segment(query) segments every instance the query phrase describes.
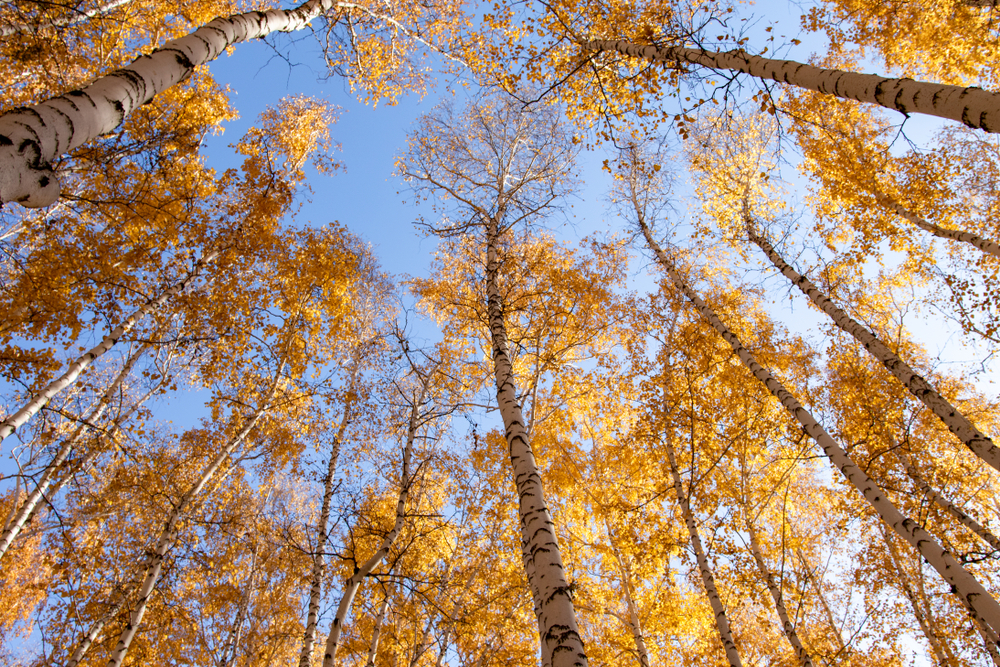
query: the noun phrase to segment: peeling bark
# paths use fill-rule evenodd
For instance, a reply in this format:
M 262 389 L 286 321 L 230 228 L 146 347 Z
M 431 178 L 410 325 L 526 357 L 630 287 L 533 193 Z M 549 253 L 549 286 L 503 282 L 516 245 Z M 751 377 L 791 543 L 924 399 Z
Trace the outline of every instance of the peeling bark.
M 793 61 L 766 58 L 750 54 L 740 49 L 723 52 L 683 47 L 659 47 L 651 45 L 640 45 L 621 40 L 590 40 L 581 44 L 586 55 L 610 52 L 678 68 L 685 64 L 696 65 L 718 70 L 729 70 L 842 98 L 879 105 L 905 114 L 920 113 L 958 121 L 969 127 L 992 132 L 1000 132 L 1000 94 L 974 87 L 965 87 L 906 79 L 891 78 L 818 67 Z

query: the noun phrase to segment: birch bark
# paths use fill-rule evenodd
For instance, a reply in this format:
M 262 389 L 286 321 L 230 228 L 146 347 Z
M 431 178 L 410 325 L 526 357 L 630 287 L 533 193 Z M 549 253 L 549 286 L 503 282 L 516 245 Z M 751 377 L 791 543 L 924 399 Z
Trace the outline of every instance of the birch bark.
M 344 412 L 336 433 L 331 444 L 331 450 L 326 474 L 324 478 L 324 493 L 317 528 L 317 550 L 313 557 L 310 593 L 307 615 L 307 619 L 299 661 L 299 667 L 309 667 L 312 663 L 321 597 L 322 580 L 325 572 L 325 558 L 324 553 L 329 537 L 328 523 L 333 491 L 333 480 L 338 461 L 343 437 L 350 422 L 350 412 L 352 403 L 350 391 L 344 405 Z
M 632 583 L 631 569 L 621 555 L 614 538 L 610 523 L 606 519 L 605 523 L 614 556 L 619 569 L 620 579 L 625 595 L 626 608 L 628 613 L 628 621 L 619 617 L 629 628 L 633 638 L 640 667 L 650 667 L 650 660 L 639 616 L 639 610 L 632 594 Z
M 742 50 L 720 52 L 684 47 L 659 47 L 651 45 L 640 45 L 621 40 L 592 40 L 581 43 L 585 53 L 616 52 L 623 55 L 676 67 L 682 64 L 697 65 L 713 69 L 734 71 L 822 93 L 882 106 L 905 114 L 920 113 L 958 121 L 969 127 L 1000 133 L 1000 94 L 973 87 L 964 87 L 905 79 L 898 79 L 818 67 L 798 62 L 754 56 Z
M 108 387 L 95 407 L 84 420 L 62 444 L 53 459 L 44 470 L 35 488 L 25 499 L 18 509 L 12 521 L 8 523 L 0 537 L 0 561 L 2 559 L 22 529 L 34 514 L 38 504 L 45 494 L 63 463 L 79 442 L 88 426 L 93 427 L 103 415 L 115 394 L 129 375 L 139 359 L 145 352 L 147 346 L 143 346 L 136 352 L 131 354 L 113 381 Z
M 204 487 L 208 484 L 234 451 L 247 437 L 267 410 L 271 409 L 271 403 L 279 387 L 281 376 L 287 357 L 287 352 L 279 363 L 275 376 L 255 411 L 247 418 L 242 428 L 230 439 L 219 453 L 205 469 L 195 483 L 188 489 L 170 512 L 146 567 L 135 608 L 131 613 L 129 622 L 123 630 L 108 662 L 108 667 L 119 667 L 125 658 L 132 641 L 143 619 L 149 599 L 152 594 L 161 573 L 166 554 L 177 541 L 178 525 L 184 514 Z
M 830 461 L 865 498 L 880 517 L 901 537 L 917 549 L 920 553 L 952 587 L 954 592 L 975 615 L 994 631 L 1000 627 L 1000 606 L 987 590 L 926 531 L 918 523 L 903 515 L 887 497 L 884 492 L 849 456 L 787 389 L 762 367 L 715 313 L 684 281 L 674 268 L 671 260 L 656 242 L 644 220 L 640 218 L 638 222 L 641 230 L 658 261 L 672 282 L 701 313 L 730 345 L 741 361 L 753 374 L 802 426 L 806 433 L 815 440 Z
M 108 621 L 116 616 L 124 608 L 131 589 L 127 589 L 123 591 L 119 600 L 109 611 L 96 622 L 91 627 L 81 640 L 79 644 L 67 662 L 65 667 L 77 667 L 82 660 L 93 643 L 100 635 Z
M 244 624 L 255 582 L 257 567 L 258 546 L 256 541 L 250 546 L 251 554 L 250 572 L 245 589 L 245 593 L 241 596 L 233 626 L 230 631 L 228 640 L 224 648 L 222 657 L 219 663 L 219 667 L 225 667 L 236 658 Z
M 1000 257 L 1000 244 L 972 233 L 944 228 L 930 222 L 915 214 L 892 199 L 876 193 L 877 201 L 923 230 L 938 237 L 967 243 L 986 253 Z
M 392 545 L 402 529 L 406 516 L 405 507 L 413 480 L 410 471 L 410 464 L 414 442 L 418 428 L 419 406 L 423 403 L 424 393 L 420 392 L 413 402 L 409 421 L 405 447 L 403 452 L 400 488 L 397 501 L 395 521 L 393 527 L 385 537 L 376 551 L 369 559 L 356 568 L 354 573 L 346 580 L 340 602 L 327 639 L 322 667 L 334 667 L 340 638 L 345 622 L 360 584 L 381 562 L 388 553 Z
M 381 629 L 386 615 L 390 595 L 390 591 L 386 590 L 377 615 L 375 619 L 372 638 L 369 647 L 368 655 L 366 663 L 366 667 L 375 667 L 375 661 L 378 651 L 381 633 Z
M 69 27 L 80 24 L 92 18 L 103 16 L 120 7 L 131 4 L 134 0 L 112 0 L 88 11 L 74 11 L 72 17 L 67 16 L 54 19 L 43 24 L 47 27 Z M 23 24 L 0 26 L 0 37 L 10 37 L 18 34 L 37 30 L 35 26 Z
M 1000 472 L 1000 448 L 996 447 L 991 439 L 977 428 L 924 378 L 916 372 L 871 331 L 849 316 L 820 291 L 807 277 L 796 272 L 776 251 L 767 240 L 754 231 L 755 226 L 748 213 L 743 212 L 749 239 L 763 251 L 775 267 L 783 274 L 819 308 L 829 316 L 840 329 L 851 335 L 880 362 L 918 399 L 938 416 L 948 429 L 966 445 L 971 452 Z
M 515 382 L 507 347 L 507 334 L 503 311 L 504 305 L 499 289 L 500 262 L 498 253 L 499 225 L 495 218 L 490 218 L 486 225 L 487 267 L 486 272 L 486 291 L 498 404 L 504 425 L 518 498 L 522 547 L 529 584 L 532 589 L 539 624 L 542 667 L 586 667 L 588 662 L 577 624 L 571 596 L 553 524 L 544 496 L 543 485 L 528 438 L 521 408 L 517 401 Z
M 803 645 L 792 623 L 785 604 L 781 588 L 775 580 L 773 575 L 765 562 L 756 531 L 748 515 L 745 520 L 750 541 L 751 550 L 758 569 L 767 586 L 775 605 L 780 620 L 782 624 L 782 629 L 801 667 L 813 667 L 812 658 Z
M 51 382 L 16 412 L 0 423 L 0 441 L 14 433 L 35 414 L 54 396 L 76 381 L 80 374 L 96 360 L 106 353 L 145 316 L 154 312 L 169 300 L 180 293 L 201 274 L 202 270 L 218 256 L 219 251 L 213 251 L 200 259 L 183 279 L 154 298 L 150 299 L 141 307 L 135 311 L 104 337 L 101 342 L 76 359 L 62 375 Z
M 714 578 L 697 529 L 697 525 L 690 507 L 688 496 L 684 490 L 670 434 L 663 439 L 666 450 L 675 492 L 696 558 L 705 590 L 714 614 L 716 626 L 730 667 L 742 667 L 742 662 L 733 638 L 730 625 L 722 602 L 715 585 Z
M 949 662 L 942 647 L 940 638 L 936 636 L 924 612 L 925 611 L 919 603 L 916 595 L 902 566 L 901 560 L 890 535 L 885 532 L 884 527 L 880 527 L 890 558 L 891 565 L 896 574 L 896 578 L 900 585 L 922 632 L 931 648 L 939 667 L 950 667 L 954 664 Z
M 807 581 L 812 584 L 817 593 L 817 597 L 826 617 L 827 622 L 834 637 L 838 650 L 838 655 L 844 656 L 845 658 L 849 655 L 847 646 L 844 641 L 841 632 L 840 627 L 837 623 L 829 604 L 822 590 L 822 582 L 816 579 L 814 571 L 810 566 L 804 554 L 801 549 L 797 549 L 796 554 L 803 567 Z
M 956 518 L 962 524 L 971 530 L 995 551 L 1000 551 L 1000 539 L 972 517 L 931 487 L 919 474 L 912 462 L 907 461 L 897 450 L 897 458 L 906 471 L 908 476 L 912 479 L 926 496 L 940 507 Z
M 334 0 L 311 0 L 291 10 L 257 11 L 217 18 L 185 37 L 174 40 L 85 87 L 29 107 L 10 111 L 0 117 L 0 204 L 15 201 L 27 207 L 41 207 L 55 203 L 61 187 L 51 165 L 59 156 L 113 130 L 135 109 L 189 76 L 195 68 L 214 59 L 232 45 L 278 32 L 291 32 L 301 29 L 335 5 Z

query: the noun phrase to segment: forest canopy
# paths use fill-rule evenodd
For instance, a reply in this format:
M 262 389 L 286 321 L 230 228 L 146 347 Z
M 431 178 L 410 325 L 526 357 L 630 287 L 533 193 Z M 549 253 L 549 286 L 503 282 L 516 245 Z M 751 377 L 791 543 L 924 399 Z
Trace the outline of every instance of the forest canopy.
M 777 19 L 778 5 L 696 0 L 498 0 L 491 6 L 441 0 L 317 0 L 277 7 L 236 0 L 11 0 L 0 7 L 0 365 L 0 660 L 9 665 L 267 665 L 397 667 L 760 665 L 811 667 L 1000 664 L 1000 403 L 989 382 L 1000 345 L 1000 7 L 992 0 L 821 0 L 794 7 L 797 24 Z M 290 92 L 255 116 L 219 159 L 219 138 L 247 109 L 212 64 L 221 57 L 246 67 L 248 42 L 261 42 L 282 62 L 319 57 L 322 78 L 376 111 L 419 97 L 429 100 L 388 163 L 408 220 L 415 220 L 412 253 L 434 248 L 419 274 L 401 274 L 378 247 L 395 229 L 305 204 L 352 163 L 338 153 L 340 109 L 315 86 Z M 588 235 L 564 231 L 582 192 L 598 190 L 605 227 Z M 363 204 L 383 195 L 374 181 L 352 195 Z

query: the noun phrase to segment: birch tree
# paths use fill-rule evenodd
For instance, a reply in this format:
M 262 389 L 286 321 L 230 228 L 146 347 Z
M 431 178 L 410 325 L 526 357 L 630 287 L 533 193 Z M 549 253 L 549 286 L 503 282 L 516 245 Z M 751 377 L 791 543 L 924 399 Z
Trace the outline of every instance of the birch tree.
M 587 664 L 555 531 L 519 401 L 510 354 L 501 285 L 505 234 L 516 225 L 531 224 L 555 204 L 565 190 L 566 174 L 573 152 L 561 128 L 552 116 L 519 114 L 510 103 L 499 100 L 483 100 L 480 108 L 458 116 L 449 110 L 424 119 L 422 131 L 413 138 L 408 156 L 400 163 L 400 171 L 420 188 L 452 200 L 459 221 L 429 226 L 442 235 L 462 235 L 476 231 L 484 234 L 485 260 L 484 286 L 496 389 L 496 400 L 502 416 L 519 503 L 523 556 L 537 614 L 543 666 Z
M 921 554 L 956 591 L 956 595 L 975 612 L 979 620 L 993 628 L 1000 626 L 1000 607 L 990 593 L 929 534 L 911 519 L 907 518 L 886 498 L 883 490 L 855 464 L 844 450 L 770 372 L 763 368 L 733 333 L 687 283 L 678 271 L 669 255 L 661 248 L 652 235 L 646 216 L 660 194 L 638 178 L 650 178 L 643 169 L 641 161 L 637 161 L 633 179 L 625 179 L 626 196 L 634 203 L 634 219 L 660 265 L 674 284 L 702 314 L 731 346 L 742 362 L 817 442 L 831 462 L 866 499 L 882 519 L 900 536 L 916 548 Z

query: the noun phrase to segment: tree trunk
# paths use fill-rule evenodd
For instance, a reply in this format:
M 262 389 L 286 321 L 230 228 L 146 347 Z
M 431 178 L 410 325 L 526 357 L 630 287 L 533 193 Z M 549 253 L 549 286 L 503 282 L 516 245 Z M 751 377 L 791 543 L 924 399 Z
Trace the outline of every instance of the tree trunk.
M 62 444 L 53 459 L 44 470 L 35 489 L 27 496 L 14 517 L 5 528 L 0 538 L 0 561 L 20 532 L 34 514 L 39 502 L 44 496 L 49 486 L 66 459 L 79 442 L 88 426 L 92 428 L 103 415 L 115 394 L 129 375 L 137 362 L 146 351 L 147 346 L 143 346 L 129 357 L 113 381 L 108 387 L 93 410 Z
M 956 595 L 982 620 L 993 629 L 1000 628 L 1000 606 L 987 590 L 926 531 L 916 522 L 902 514 L 875 483 L 849 456 L 787 389 L 762 367 L 715 313 L 684 281 L 674 268 L 671 260 L 655 241 L 644 221 L 640 219 L 639 224 L 646 239 L 662 267 L 676 287 L 686 296 L 729 344 L 742 362 L 751 372 L 802 426 L 806 433 L 816 441 L 831 462 L 865 498 L 880 517 L 901 537 L 917 549 L 920 553 L 952 587 Z
M 921 229 L 938 237 L 967 243 L 986 253 L 1000 257 L 1000 244 L 972 233 L 944 228 L 934 224 L 920 217 L 893 200 L 878 193 L 875 193 L 878 202 L 889 208 Z
M 716 625 L 730 667 L 742 667 L 741 659 L 733 638 L 726 612 L 714 582 L 714 578 L 700 539 L 695 520 L 690 507 L 688 496 L 685 494 L 670 435 L 666 435 L 664 441 L 675 492 L 697 561 L 704 587 L 714 614 Z
M 973 87 L 965 87 L 906 79 L 898 79 L 818 67 L 798 62 L 754 56 L 740 49 L 725 52 L 683 47 L 659 47 L 651 45 L 640 45 L 621 40 L 593 40 L 581 43 L 585 53 L 617 52 L 623 55 L 675 67 L 685 64 L 697 65 L 717 70 L 727 70 L 745 73 L 760 79 L 765 79 L 843 98 L 879 105 L 905 114 L 922 113 L 958 121 L 969 127 L 1000 133 L 1000 94 Z
M 750 541 L 751 550 L 758 569 L 767 586 L 775 605 L 780 620 L 782 624 L 782 629 L 801 667 L 814 667 L 811 657 L 804 647 L 792 623 L 785 604 L 781 587 L 775 582 L 774 577 L 767 566 L 758 540 L 756 531 L 748 515 L 746 516 L 746 525 Z
M 946 655 L 940 638 L 935 634 L 923 607 L 919 602 L 915 593 L 903 568 L 901 560 L 890 535 L 885 532 L 884 526 L 880 526 L 890 559 L 891 564 L 904 595 L 910 603 L 911 609 L 923 633 L 929 644 L 939 667 L 956 667 L 955 663 L 949 661 Z
M 397 501 L 395 523 L 374 554 L 366 561 L 355 569 L 354 573 L 346 581 L 340 602 L 327 639 L 323 663 L 323 667 L 333 667 L 339 646 L 339 641 L 347 615 L 351 608 L 354 598 L 361 583 L 383 560 L 402 529 L 406 516 L 405 508 L 410 489 L 413 481 L 410 472 L 410 464 L 413 446 L 418 428 L 419 408 L 424 398 L 424 393 L 419 391 L 419 398 L 415 395 L 411 411 L 405 447 L 403 453 L 399 495 Z
M 513 372 L 507 348 L 507 335 L 498 280 L 501 267 L 498 255 L 499 225 L 494 218 L 487 222 L 486 236 L 487 254 L 486 288 L 498 406 L 503 420 L 518 498 L 522 547 L 528 581 L 535 601 L 540 634 L 542 667 L 586 667 L 588 662 L 577 624 L 571 596 L 552 520 L 544 498 L 543 485 L 527 435 L 522 411 L 517 401 Z
M 131 592 L 132 586 L 123 591 L 118 602 L 104 615 L 96 622 L 91 627 L 83 637 L 75 650 L 66 663 L 66 667 L 77 667 L 82 660 L 93 643 L 98 637 L 109 620 L 113 618 L 124 608 L 127 601 L 128 595 Z
M 610 546 L 619 570 L 620 578 L 625 596 L 626 607 L 628 614 L 628 621 L 619 617 L 628 628 L 632 634 L 640 667 L 650 667 L 649 653 L 646 645 L 639 616 L 639 610 L 632 594 L 632 578 L 631 569 L 620 553 L 610 522 L 605 517 L 605 525 L 607 532 Z
M 797 549 L 796 554 L 803 567 L 808 583 L 811 583 L 816 590 L 818 599 L 826 617 L 828 624 L 836 642 L 838 653 L 845 660 L 848 656 L 848 650 L 838 625 L 827 600 L 822 590 L 821 582 L 816 579 L 814 572 L 801 549 Z
M 194 280 L 199 276 L 204 267 L 218 257 L 219 251 L 213 251 L 197 261 L 192 269 L 183 279 L 154 298 L 149 300 L 103 338 L 102 342 L 77 358 L 60 377 L 52 381 L 33 398 L 15 413 L 0 423 L 0 441 L 12 434 L 35 414 L 54 396 L 70 385 L 97 359 L 106 353 L 145 316 L 155 311 L 170 299 L 179 294 Z
M 92 18 L 103 16 L 120 7 L 131 4 L 134 0 L 112 0 L 93 9 L 85 11 L 73 10 L 71 16 L 65 16 L 48 21 L 42 24 L 46 27 L 55 27 L 60 28 L 69 27 L 80 24 Z M 11 37 L 20 33 L 32 32 L 38 29 L 35 25 L 19 24 L 0 27 L 0 37 Z
M 258 545 L 255 541 L 251 546 L 251 556 L 250 571 L 245 592 L 241 597 L 234 622 L 229 634 L 229 639 L 224 647 L 222 657 L 219 663 L 219 667 L 226 667 L 230 662 L 235 660 L 242 634 L 242 630 L 250 602 L 255 582 L 258 551 Z
M 43 207 L 55 202 L 60 192 L 60 186 L 51 165 L 59 156 L 115 129 L 135 109 L 151 100 L 158 94 L 187 78 L 197 67 L 214 59 L 229 47 L 240 42 L 260 38 L 277 31 L 288 32 L 299 30 L 334 6 L 333 0 L 310 0 L 297 8 L 285 11 L 275 9 L 216 18 L 190 35 L 174 40 L 85 87 L 27 108 L 13 110 L 0 116 L 0 204 L 15 201 L 29 207 Z
M 372 638 L 369 646 L 368 657 L 366 663 L 366 667 L 375 667 L 375 661 L 377 654 L 380 640 L 381 628 L 385 618 L 388 606 L 390 595 L 390 591 L 386 589 L 385 594 L 378 613 L 375 619 Z
M 926 496 L 940 507 L 952 515 L 961 523 L 975 533 L 995 551 L 1000 552 L 1000 540 L 995 535 L 973 518 L 935 490 L 920 476 L 913 464 L 907 461 L 897 450 L 897 458 L 908 474 Z
M 954 434 L 977 456 L 1000 472 L 1000 448 L 996 447 L 991 439 L 979 430 L 953 405 L 945 398 L 925 379 L 915 371 L 872 332 L 850 317 L 819 290 L 807 277 L 796 272 L 775 250 L 766 240 L 755 232 L 753 221 L 745 211 L 744 216 L 749 239 L 761 248 L 775 267 L 808 297 L 819 308 L 829 316 L 840 329 L 851 335 L 895 376 L 912 394 L 937 415 L 949 430 Z
M 343 438 L 350 420 L 350 412 L 352 401 L 350 392 L 344 404 L 344 413 L 332 442 L 327 471 L 324 480 L 324 492 L 317 529 L 317 550 L 313 557 L 310 594 L 307 616 L 307 620 L 299 662 L 299 667 L 310 667 L 315 643 L 315 636 L 318 620 L 321 597 L 322 580 L 325 572 L 325 559 L 324 552 L 329 537 L 328 524 L 333 492 L 333 481 Z
M 282 358 L 272 382 L 266 393 L 261 399 L 258 407 L 246 421 L 243 427 L 230 440 L 203 472 L 195 484 L 188 489 L 171 511 L 161 532 L 154 550 L 149 559 L 139 591 L 138 601 L 129 622 L 123 631 L 108 663 L 108 667 L 119 667 L 125 658 L 129 647 L 140 625 L 146 610 L 148 602 L 161 573 L 166 554 L 173 546 L 177 537 L 178 525 L 185 512 L 200 492 L 211 480 L 237 447 L 244 441 L 267 410 L 277 391 L 286 359 Z

